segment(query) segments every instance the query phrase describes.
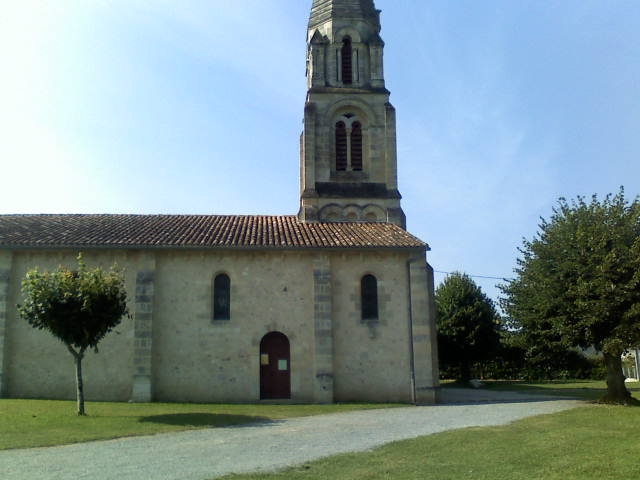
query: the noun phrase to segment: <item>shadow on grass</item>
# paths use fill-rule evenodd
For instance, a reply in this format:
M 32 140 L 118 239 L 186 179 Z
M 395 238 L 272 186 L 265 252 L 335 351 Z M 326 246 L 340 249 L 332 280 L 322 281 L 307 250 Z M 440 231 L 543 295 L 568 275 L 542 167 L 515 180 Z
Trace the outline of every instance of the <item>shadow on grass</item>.
M 458 403 L 463 399 L 455 399 L 455 393 L 460 392 L 461 397 L 474 401 L 482 400 L 487 401 L 536 401 L 536 396 L 541 401 L 556 399 L 570 399 L 597 402 L 608 392 L 603 382 L 587 380 L 553 381 L 531 384 L 521 381 L 486 380 L 481 388 L 475 389 L 468 383 L 448 381 L 443 383 L 443 396 L 447 396 L 448 391 Z M 631 393 L 638 396 L 637 389 L 630 388 Z M 509 398 L 509 394 L 516 394 L 514 398 Z M 519 396 L 523 400 L 518 400 Z
M 570 384 L 558 382 L 551 382 L 544 384 L 535 385 L 527 384 L 522 384 L 518 382 L 506 382 L 502 383 L 496 382 L 488 385 L 488 388 L 497 391 L 511 391 L 520 393 L 546 395 L 546 396 L 567 397 L 576 398 L 585 400 L 594 401 L 603 396 L 607 390 L 593 384 L 593 382 L 585 381 L 572 381 Z
M 152 423 L 169 425 L 187 427 L 195 427 L 210 428 L 236 426 L 250 425 L 272 423 L 272 420 L 266 417 L 241 415 L 202 413 L 178 413 L 174 414 L 168 414 L 147 416 L 140 418 L 139 422 L 144 423 Z
M 559 397 L 572 397 L 581 399 L 606 403 L 607 389 L 603 382 L 597 382 L 586 380 L 575 380 L 570 382 L 556 381 L 550 381 L 545 383 L 535 384 L 525 384 L 518 382 L 489 382 L 486 386 L 490 389 L 501 391 L 513 391 L 517 392 L 547 395 L 553 395 Z M 640 395 L 640 390 L 638 382 L 629 382 L 626 386 L 631 395 L 637 399 Z M 637 404 L 637 400 L 632 400 L 632 403 Z

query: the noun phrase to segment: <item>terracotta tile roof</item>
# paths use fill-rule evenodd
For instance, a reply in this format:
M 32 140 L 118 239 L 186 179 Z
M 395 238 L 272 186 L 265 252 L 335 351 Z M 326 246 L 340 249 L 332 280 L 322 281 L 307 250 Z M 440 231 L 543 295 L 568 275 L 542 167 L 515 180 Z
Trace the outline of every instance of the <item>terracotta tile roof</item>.
M 278 249 L 319 248 L 425 248 L 426 244 L 397 226 L 384 223 L 302 223 L 294 216 L 149 215 L 92 215 L 0 215 L 0 248 L 166 248 L 173 247 L 196 248 L 261 248 Z

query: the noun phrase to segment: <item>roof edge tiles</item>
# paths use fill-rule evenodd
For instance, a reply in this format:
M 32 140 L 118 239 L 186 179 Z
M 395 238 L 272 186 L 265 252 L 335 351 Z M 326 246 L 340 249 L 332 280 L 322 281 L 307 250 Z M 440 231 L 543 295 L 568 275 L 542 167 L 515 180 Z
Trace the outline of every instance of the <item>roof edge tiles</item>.
M 428 249 L 428 245 L 396 225 L 385 223 L 302 223 L 294 216 L 203 215 L 51 214 L 0 215 L 0 248 L 177 248 L 232 249 L 311 249 L 315 248 L 334 249 Z

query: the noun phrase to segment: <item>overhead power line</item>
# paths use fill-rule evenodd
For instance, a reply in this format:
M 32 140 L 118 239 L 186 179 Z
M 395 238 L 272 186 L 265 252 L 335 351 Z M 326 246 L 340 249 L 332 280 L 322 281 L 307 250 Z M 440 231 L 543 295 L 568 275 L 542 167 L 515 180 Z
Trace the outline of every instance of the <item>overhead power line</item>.
M 496 280 L 507 281 L 511 280 L 511 278 L 505 277 L 499 277 L 493 276 L 481 275 L 465 274 L 468 276 L 472 278 L 476 278 L 487 279 Z M 434 272 L 447 275 L 451 275 L 455 273 L 465 273 L 463 272 L 448 272 L 436 270 L 434 270 Z

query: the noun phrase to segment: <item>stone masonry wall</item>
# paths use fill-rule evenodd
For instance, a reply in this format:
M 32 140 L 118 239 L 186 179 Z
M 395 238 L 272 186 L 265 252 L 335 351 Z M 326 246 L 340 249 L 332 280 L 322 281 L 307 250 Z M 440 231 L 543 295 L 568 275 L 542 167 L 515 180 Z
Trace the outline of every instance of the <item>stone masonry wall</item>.
M 0 398 L 4 397 L 6 393 L 6 382 L 5 367 L 7 363 L 5 359 L 6 327 L 7 319 L 9 287 L 11 271 L 12 255 L 8 252 L 0 252 Z
M 437 362 L 425 262 L 417 262 L 408 275 L 409 253 L 364 251 L 154 251 L 85 251 L 86 264 L 108 267 L 115 261 L 124 269 L 132 319 L 124 319 L 121 325 L 101 342 L 99 355 L 88 353 L 84 365 L 87 400 L 230 402 L 260 401 L 260 340 L 270 332 L 281 332 L 289 339 L 291 351 L 291 402 L 388 401 L 412 402 L 413 396 L 411 365 L 413 347 L 419 401 L 429 401 L 437 384 Z M 20 281 L 30 267 L 54 268 L 59 264 L 74 264 L 77 253 L 39 251 L 0 256 L 0 356 L 3 360 L 2 377 L 9 397 L 75 398 L 73 360 L 62 344 L 46 332 L 38 331 L 19 320 L 15 306 L 19 301 Z M 373 322 L 361 320 L 360 281 L 368 273 L 378 279 L 379 318 Z M 213 278 L 224 272 L 231 280 L 231 314 L 229 320 L 213 320 Z
M 136 278 L 134 324 L 133 381 L 131 399 L 136 402 L 148 402 L 152 400 L 152 358 L 153 336 L 153 314 L 155 271 L 155 256 L 148 254 L 142 259 Z
M 333 346 L 332 303 L 332 291 L 331 286 L 332 280 L 330 260 L 326 255 L 319 255 L 313 260 L 314 270 L 314 316 L 315 330 L 314 334 L 315 340 L 315 382 L 314 401 L 321 403 L 332 403 L 334 398 L 333 377 L 333 357 L 334 353 Z

